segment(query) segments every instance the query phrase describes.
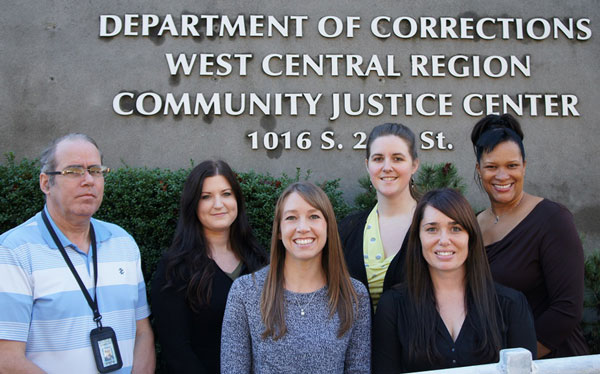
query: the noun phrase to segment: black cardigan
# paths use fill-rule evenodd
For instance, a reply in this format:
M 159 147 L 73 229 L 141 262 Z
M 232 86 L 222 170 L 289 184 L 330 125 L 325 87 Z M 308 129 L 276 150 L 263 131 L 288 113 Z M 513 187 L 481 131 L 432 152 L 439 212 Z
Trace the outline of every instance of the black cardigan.
M 191 310 L 186 300 L 185 289 L 177 292 L 174 288 L 162 289 L 166 283 L 165 274 L 166 261 L 164 255 L 159 264 L 151 285 L 151 301 L 155 330 L 161 349 L 162 356 L 167 365 L 167 372 L 174 373 L 216 374 L 220 372 L 220 352 L 221 328 L 228 294 L 233 281 L 214 263 L 215 268 L 212 286 L 212 293 L 209 305 L 197 313 Z M 247 274 L 248 270 L 244 263 L 241 274 Z M 183 284 L 179 283 L 177 288 Z
M 368 290 L 368 283 L 363 254 L 364 227 L 371 210 L 366 210 L 351 214 L 343 219 L 339 224 L 339 231 L 347 266 L 350 273 L 350 276 L 362 282 Z M 384 292 L 396 284 L 403 282 L 405 278 L 405 269 L 406 251 L 408 240 L 408 232 L 407 232 L 400 249 L 391 262 L 385 275 L 383 289 Z
M 493 357 L 483 357 L 481 353 L 477 353 L 481 347 L 481 322 L 475 317 L 473 301 L 468 300 L 466 317 L 455 341 L 451 337 L 440 315 L 436 312 L 436 322 L 431 328 L 436 330 L 435 347 L 439 356 L 432 364 L 424 356 L 425 347 L 421 347 L 420 358 L 410 357 L 408 351 L 410 346 L 414 346 L 411 336 L 407 331 L 415 326 L 409 311 L 412 305 L 405 283 L 385 293 L 380 300 L 374 321 L 373 338 L 373 374 L 382 374 L 451 368 L 463 366 L 486 364 L 497 359 Z M 498 316 L 497 327 L 502 341 L 500 349 L 522 347 L 527 349 L 536 357 L 537 346 L 533 318 L 526 299 L 522 293 L 495 283 Z

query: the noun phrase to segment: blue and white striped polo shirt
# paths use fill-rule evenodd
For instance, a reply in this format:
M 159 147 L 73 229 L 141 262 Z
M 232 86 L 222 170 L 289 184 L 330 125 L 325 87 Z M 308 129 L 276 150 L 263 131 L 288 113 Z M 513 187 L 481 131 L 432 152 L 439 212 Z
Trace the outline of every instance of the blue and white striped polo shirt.
M 0 339 L 26 342 L 26 357 L 49 373 L 97 373 L 89 338 L 90 331 L 96 327 L 92 312 L 79 287 L 38 213 L 26 222 L 0 235 Z M 150 313 L 147 303 L 139 250 L 133 238 L 119 226 L 98 220 L 92 219 L 97 241 L 98 261 L 98 283 L 96 292 L 103 325 L 111 327 L 115 330 L 124 366 L 118 373 L 131 372 L 137 320 L 148 317 Z M 83 253 L 61 233 L 46 210 L 52 224 L 84 284 L 93 297 L 93 271 L 91 246 L 88 254 Z

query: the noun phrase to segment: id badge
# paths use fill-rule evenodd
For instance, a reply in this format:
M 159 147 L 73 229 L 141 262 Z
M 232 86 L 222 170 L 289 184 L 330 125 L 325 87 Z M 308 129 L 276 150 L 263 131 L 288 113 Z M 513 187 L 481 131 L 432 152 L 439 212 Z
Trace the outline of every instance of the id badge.
M 105 326 L 91 330 L 90 334 L 90 338 L 96 364 L 97 368 L 100 373 L 108 373 L 120 369 L 123 365 L 115 333 L 111 327 Z

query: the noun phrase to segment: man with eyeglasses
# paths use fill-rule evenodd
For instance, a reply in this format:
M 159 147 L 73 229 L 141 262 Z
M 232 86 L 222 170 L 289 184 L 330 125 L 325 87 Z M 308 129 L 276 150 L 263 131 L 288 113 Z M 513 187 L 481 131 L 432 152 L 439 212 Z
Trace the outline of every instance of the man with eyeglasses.
M 69 134 L 52 142 L 41 156 L 40 188 L 45 195 L 46 203 L 44 209 L 26 222 L 0 236 L 0 372 L 21 373 L 81 373 L 114 372 L 152 373 L 155 366 L 154 339 L 148 318 L 150 313 L 147 303 L 139 250 L 133 238 L 119 226 L 91 218 L 101 205 L 104 189 L 104 176 L 111 170 L 102 165 L 102 155 L 94 140 L 83 134 Z

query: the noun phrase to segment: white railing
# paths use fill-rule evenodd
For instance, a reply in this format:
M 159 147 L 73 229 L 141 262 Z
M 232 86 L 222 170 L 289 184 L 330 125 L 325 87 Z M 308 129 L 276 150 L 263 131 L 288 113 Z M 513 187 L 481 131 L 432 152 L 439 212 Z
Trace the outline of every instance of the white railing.
M 501 350 L 499 363 L 448 369 L 419 372 L 419 374 L 433 373 L 440 374 L 548 374 L 600 374 L 600 354 L 584 356 L 537 360 L 533 361 L 531 354 L 527 349 L 521 348 L 507 349 Z

